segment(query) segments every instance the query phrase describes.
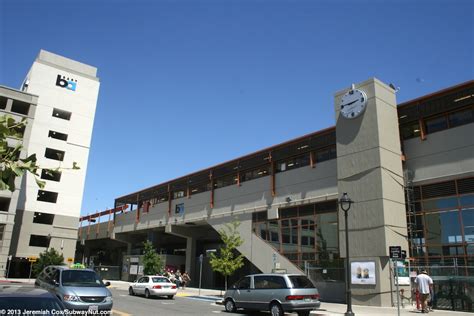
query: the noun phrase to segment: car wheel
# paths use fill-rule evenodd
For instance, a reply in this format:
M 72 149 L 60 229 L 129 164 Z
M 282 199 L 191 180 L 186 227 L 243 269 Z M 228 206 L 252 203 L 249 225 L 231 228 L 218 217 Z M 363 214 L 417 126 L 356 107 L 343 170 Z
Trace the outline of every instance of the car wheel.
M 232 313 L 236 311 L 236 306 L 233 300 L 231 299 L 227 299 L 224 304 L 226 312 L 228 312 Z
M 168 295 L 168 297 L 167 295 L 168 299 L 173 299 L 174 295 Z
M 284 312 L 280 304 L 278 303 L 272 303 L 270 306 L 270 312 L 272 316 L 283 316 L 284 314 Z
M 129 287 L 129 295 L 134 296 L 132 295 L 136 295 L 135 294 L 132 287 Z
M 145 292 L 145 296 L 147 299 L 150 298 L 150 293 L 148 289 L 146 289 Z
M 299 311 L 297 312 L 298 316 L 308 316 L 310 315 L 310 311 Z

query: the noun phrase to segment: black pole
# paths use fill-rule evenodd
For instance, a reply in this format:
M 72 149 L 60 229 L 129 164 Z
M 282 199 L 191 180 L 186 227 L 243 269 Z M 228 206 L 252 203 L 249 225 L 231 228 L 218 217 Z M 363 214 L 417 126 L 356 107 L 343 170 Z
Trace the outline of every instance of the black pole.
M 346 310 L 345 316 L 351 316 L 355 315 L 352 310 L 351 293 L 351 281 L 350 268 L 349 247 L 348 226 L 348 208 L 347 210 L 343 208 L 345 219 L 345 230 L 346 252 L 346 292 L 347 312 Z

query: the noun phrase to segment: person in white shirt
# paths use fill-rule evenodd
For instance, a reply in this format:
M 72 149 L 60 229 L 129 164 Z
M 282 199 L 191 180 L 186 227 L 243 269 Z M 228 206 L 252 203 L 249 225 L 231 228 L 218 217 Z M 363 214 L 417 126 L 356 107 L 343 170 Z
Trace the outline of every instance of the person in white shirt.
M 421 298 L 422 309 L 422 313 L 428 313 L 427 304 L 427 300 L 433 287 L 433 282 L 432 278 L 428 276 L 426 270 L 422 270 L 420 274 L 416 277 L 415 282 L 417 285 Z

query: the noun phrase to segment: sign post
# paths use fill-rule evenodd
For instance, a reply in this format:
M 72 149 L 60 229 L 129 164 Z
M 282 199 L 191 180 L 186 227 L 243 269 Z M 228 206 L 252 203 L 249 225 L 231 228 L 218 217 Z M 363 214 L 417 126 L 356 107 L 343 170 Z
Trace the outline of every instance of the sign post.
M 394 263 L 393 268 L 394 266 L 394 273 L 396 284 L 396 289 L 397 295 L 396 293 L 397 301 L 397 312 L 398 316 L 400 316 L 400 296 L 399 289 L 398 270 L 397 261 L 402 258 L 402 253 L 401 246 L 389 246 L 389 250 L 390 258 L 393 262 Z M 406 256 L 406 251 L 405 254 Z
M 33 256 L 30 256 L 28 259 L 30 263 L 29 279 L 29 283 L 30 282 L 32 271 L 32 269 L 33 263 L 37 261 L 37 257 Z
M 202 294 L 201 293 L 201 288 L 202 272 L 203 256 L 203 254 L 200 254 L 199 259 L 200 264 L 199 281 L 199 291 L 198 295 Z
M 12 259 L 12 255 L 9 255 L 8 258 L 8 265 L 7 270 L 6 277 L 8 280 L 9 274 L 9 272 L 11 264 Z

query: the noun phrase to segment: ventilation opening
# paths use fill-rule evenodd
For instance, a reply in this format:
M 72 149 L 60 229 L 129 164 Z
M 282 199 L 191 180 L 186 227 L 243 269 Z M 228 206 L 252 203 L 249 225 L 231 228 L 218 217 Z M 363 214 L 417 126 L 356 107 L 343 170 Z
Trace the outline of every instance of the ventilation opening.
M 0 198 L 0 212 L 8 212 L 10 203 L 10 198 Z
M 52 203 L 56 203 L 58 195 L 58 193 L 49 191 L 39 190 L 38 191 L 37 200 L 40 201 Z
M 28 115 L 30 106 L 30 104 L 28 103 L 15 100 L 14 99 L 11 110 L 12 112 L 24 115 Z
M 51 159 L 56 160 L 63 161 L 65 153 L 64 151 L 56 150 L 57 149 L 46 148 L 45 155 L 45 157 Z
M 456 193 L 456 190 L 455 181 L 447 181 L 449 182 L 445 182 L 434 184 L 422 186 L 422 195 L 423 199 L 453 195 L 457 194 Z
M 49 180 L 59 182 L 61 178 L 62 173 L 59 171 L 43 169 L 41 175 L 41 179 Z
M 459 194 L 472 193 L 474 192 L 474 178 L 466 178 L 468 179 L 464 179 L 458 180 L 458 188 Z
M 37 212 L 35 212 L 34 215 L 33 219 L 33 223 L 44 224 L 48 225 L 52 225 L 54 220 L 54 215 L 52 214 Z
M 64 141 L 67 141 L 68 135 L 66 134 L 50 130 L 48 136 L 48 137 Z
M 70 120 L 71 116 L 72 113 L 67 111 L 62 110 L 55 108 L 53 110 L 53 117 L 54 117 L 66 120 Z

